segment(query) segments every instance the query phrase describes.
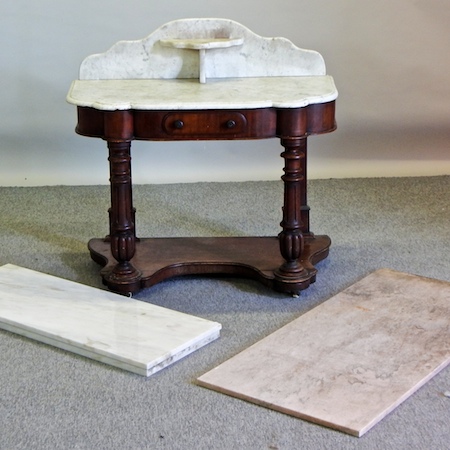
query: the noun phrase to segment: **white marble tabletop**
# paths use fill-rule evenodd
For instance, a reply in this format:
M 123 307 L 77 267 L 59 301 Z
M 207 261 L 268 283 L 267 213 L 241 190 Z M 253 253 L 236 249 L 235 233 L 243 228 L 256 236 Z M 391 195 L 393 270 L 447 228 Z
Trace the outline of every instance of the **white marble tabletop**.
M 195 79 L 128 79 L 106 80 L 77 80 L 73 82 L 67 96 L 67 101 L 77 106 L 90 107 L 101 110 L 119 110 L 138 109 L 142 110 L 233 109 L 247 109 L 272 107 L 281 108 L 296 108 L 335 100 L 338 94 L 332 77 L 327 75 L 319 76 L 251 77 L 208 79 L 208 83 L 202 84 Z

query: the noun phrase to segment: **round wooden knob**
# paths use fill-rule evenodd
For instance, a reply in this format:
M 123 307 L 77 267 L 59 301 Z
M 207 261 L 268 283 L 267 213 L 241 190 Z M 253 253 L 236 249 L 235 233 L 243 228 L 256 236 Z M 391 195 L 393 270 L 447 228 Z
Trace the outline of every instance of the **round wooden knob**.
M 174 121 L 174 127 L 177 129 L 182 129 L 184 126 L 184 122 L 181 120 L 178 120 Z

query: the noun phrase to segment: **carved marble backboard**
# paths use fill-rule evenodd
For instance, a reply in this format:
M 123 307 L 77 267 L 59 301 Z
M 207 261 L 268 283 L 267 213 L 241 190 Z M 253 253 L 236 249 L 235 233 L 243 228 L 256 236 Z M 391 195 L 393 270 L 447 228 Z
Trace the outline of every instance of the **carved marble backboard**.
M 91 55 L 82 62 L 80 69 L 80 80 L 119 79 L 182 79 L 199 78 L 202 83 L 208 78 L 296 76 L 318 76 L 326 74 L 325 64 L 321 55 L 315 51 L 298 48 L 290 41 L 282 37 L 268 38 L 259 36 L 240 24 L 231 20 L 211 18 L 177 20 L 167 23 L 142 40 L 120 41 L 104 53 Z

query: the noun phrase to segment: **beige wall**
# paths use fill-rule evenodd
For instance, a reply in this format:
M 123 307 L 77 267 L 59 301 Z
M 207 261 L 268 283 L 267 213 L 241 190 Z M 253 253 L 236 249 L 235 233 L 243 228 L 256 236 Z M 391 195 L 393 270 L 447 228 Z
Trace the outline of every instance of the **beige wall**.
M 105 144 L 97 140 L 77 136 L 74 132 L 76 117 L 75 108 L 65 103 L 65 96 L 83 58 L 92 53 L 103 52 L 118 40 L 142 38 L 167 21 L 187 17 L 222 17 L 236 20 L 260 35 L 287 37 L 298 46 L 317 50 L 324 56 L 329 74 L 333 75 L 340 93 L 337 105 L 338 130 L 330 135 L 314 137 L 309 140 L 310 158 L 308 170 L 311 178 L 402 176 L 450 174 L 450 10 L 447 0 L 354 0 L 330 1 L 282 0 L 277 2 L 265 0 L 194 1 L 112 0 L 13 0 L 0 3 L 0 185 L 106 184 L 108 179 Z M 281 148 L 276 140 L 235 142 L 133 143 L 133 169 L 135 182 L 142 183 L 278 179 L 282 165 Z

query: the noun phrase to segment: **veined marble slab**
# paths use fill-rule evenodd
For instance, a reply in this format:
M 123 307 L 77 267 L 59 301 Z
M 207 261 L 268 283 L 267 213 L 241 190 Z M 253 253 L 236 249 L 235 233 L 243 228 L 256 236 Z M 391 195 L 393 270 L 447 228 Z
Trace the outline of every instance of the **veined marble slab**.
M 375 272 L 199 378 L 200 385 L 319 424 L 360 437 L 436 374 L 450 363 L 450 283 L 383 269 Z
M 8 264 L 0 267 L 0 328 L 34 339 L 143 376 L 149 376 L 219 337 L 221 324 L 125 297 L 119 295 L 13 265 Z
M 273 107 L 284 108 L 297 108 L 335 100 L 338 94 L 332 77 L 327 75 L 324 60 L 318 52 L 297 47 L 287 39 L 279 37 L 264 38 L 254 33 L 239 23 L 227 19 L 209 18 L 175 20 L 163 25 L 144 39 L 132 41 L 119 41 L 105 52 L 88 56 L 80 66 L 79 80 L 74 81 L 67 96 L 67 102 L 78 106 L 95 108 L 101 110 L 154 109 L 240 109 Z
M 139 109 L 145 110 L 198 109 L 242 109 L 275 107 L 280 108 L 297 108 L 319 103 L 323 103 L 335 100 L 338 94 L 332 76 L 326 76 L 241 78 L 225 79 L 213 79 L 202 85 L 196 80 L 188 79 L 160 80 L 156 79 L 142 80 L 75 80 L 72 84 L 67 97 L 68 102 L 77 106 L 92 107 L 101 110 L 116 110 Z
M 163 43 L 169 40 L 195 40 L 204 39 L 242 41 L 242 46 L 217 48 L 208 53 L 207 63 L 204 69 L 206 78 L 302 76 L 315 75 L 325 75 L 326 69 L 322 56 L 316 51 L 299 48 L 287 39 L 280 37 L 261 37 L 242 25 L 232 20 L 217 18 L 193 18 L 172 21 L 162 26 L 143 39 L 118 42 L 105 52 L 88 56 L 81 64 L 79 78 L 84 80 L 125 79 L 186 79 L 190 78 L 199 79 L 199 60 L 197 52 L 176 48 L 165 48 Z

